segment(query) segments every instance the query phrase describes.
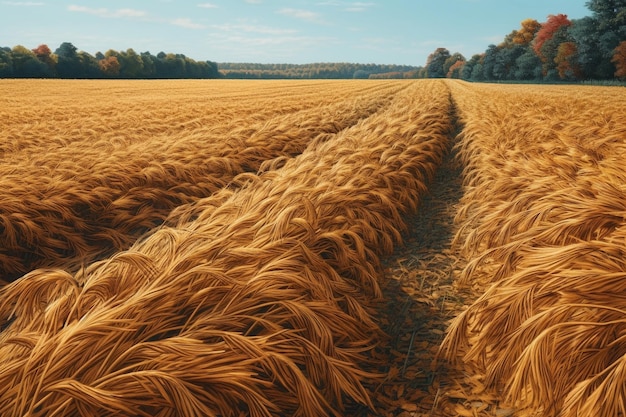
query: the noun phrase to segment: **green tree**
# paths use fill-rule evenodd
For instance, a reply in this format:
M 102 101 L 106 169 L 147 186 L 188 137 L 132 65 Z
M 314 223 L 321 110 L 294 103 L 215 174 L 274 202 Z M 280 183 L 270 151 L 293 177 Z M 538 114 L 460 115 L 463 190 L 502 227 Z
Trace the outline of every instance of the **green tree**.
M 462 79 L 467 80 L 471 80 L 472 78 L 472 72 L 474 68 L 475 65 L 479 64 L 482 58 L 483 57 L 479 54 L 474 54 L 465 64 L 462 69 L 460 74 Z
M 605 57 L 606 53 L 600 46 L 601 33 L 597 30 L 598 24 L 597 19 L 590 17 L 583 17 L 585 18 L 573 20 L 569 32 L 571 39 L 575 42 L 577 49 L 577 57 L 578 63 L 581 73 L 584 78 L 599 79 L 606 79 L 611 77 L 614 70 L 614 68 L 610 61 Z
M 514 79 L 519 80 L 537 81 L 541 80 L 542 74 L 542 63 L 540 59 L 532 49 L 533 48 L 526 48 L 524 52 L 516 60 L 516 67 L 513 74 Z
M 77 49 L 71 42 L 64 42 L 56 49 L 55 53 L 57 56 L 57 72 L 60 78 L 80 78 L 83 72 L 81 66 L 77 53 Z
M 22 78 L 28 78 L 47 77 L 50 75 L 48 66 L 37 58 L 33 51 L 21 45 L 17 45 L 12 48 L 11 52 L 13 64 L 13 70 L 14 76 Z
M 140 56 L 143 63 L 143 76 L 146 78 L 154 78 L 156 75 L 156 66 L 155 61 L 158 59 L 149 52 L 141 52 Z
M 32 50 L 36 57 L 48 67 L 48 76 L 56 76 L 56 70 L 57 58 L 52 52 L 48 46 L 43 44 Z
M 13 61 L 12 56 L 11 49 L 7 47 L 0 47 L 0 78 L 7 78 L 12 77 L 14 73 L 13 68 Z
M 449 50 L 445 48 L 437 48 L 433 53 L 428 56 L 426 64 L 426 70 L 429 78 L 444 78 L 446 75 L 446 71 L 444 71 L 444 64 L 447 59 L 451 57 Z
M 144 78 L 144 71 L 143 73 L 144 66 L 142 57 L 135 52 L 131 47 L 124 52 L 120 52 L 118 55 L 118 59 L 120 64 L 120 77 L 125 78 L 133 79 L 138 78 Z
M 482 70 L 483 76 L 485 80 L 496 80 L 501 79 L 502 72 L 496 67 L 497 63 L 497 56 L 499 52 L 499 48 L 495 45 L 491 43 L 486 50 L 482 60 Z
M 93 79 L 96 78 L 101 78 L 102 74 L 96 58 L 90 54 L 84 51 L 79 51 L 77 54 L 79 65 L 78 69 L 79 73 L 78 77 L 81 78 Z
M 597 29 L 601 32 L 613 32 L 623 39 L 626 39 L 626 0 L 590 0 L 585 3 L 587 8 L 593 12 L 593 16 L 597 22 Z

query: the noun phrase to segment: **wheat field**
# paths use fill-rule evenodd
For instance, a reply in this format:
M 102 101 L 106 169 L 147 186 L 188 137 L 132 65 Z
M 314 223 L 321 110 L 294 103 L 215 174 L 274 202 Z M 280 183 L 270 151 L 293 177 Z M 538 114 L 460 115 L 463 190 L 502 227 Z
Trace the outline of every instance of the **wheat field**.
M 0 147 L 0 407 L 1 416 L 294 416 L 455 416 L 626 416 L 625 220 L 626 216 L 626 97 L 620 88 L 473 84 L 453 80 L 247 81 L 138 81 L 2 80 Z M 459 168 L 461 198 L 436 192 L 454 166 Z M 449 215 L 430 213 L 436 197 Z M 446 228 L 419 225 L 420 215 Z M 403 283 L 390 291 L 393 280 Z

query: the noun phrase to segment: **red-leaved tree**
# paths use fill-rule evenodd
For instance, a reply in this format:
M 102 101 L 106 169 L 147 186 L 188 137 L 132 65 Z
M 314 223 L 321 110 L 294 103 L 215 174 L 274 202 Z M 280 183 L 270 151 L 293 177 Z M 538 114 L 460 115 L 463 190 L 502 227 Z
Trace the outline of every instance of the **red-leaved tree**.
M 547 59 L 542 51 L 542 47 L 547 41 L 551 40 L 557 31 L 563 26 L 567 26 L 571 25 L 571 22 L 565 14 L 558 14 L 556 15 L 549 15 L 547 21 L 541 25 L 541 28 L 536 33 L 534 40 L 533 48 L 536 54 L 544 61 Z
M 56 63 L 55 56 L 53 56 L 52 52 L 46 44 L 42 44 L 35 48 L 31 50 L 40 61 L 45 63 L 50 69 L 50 70 L 54 70 Z

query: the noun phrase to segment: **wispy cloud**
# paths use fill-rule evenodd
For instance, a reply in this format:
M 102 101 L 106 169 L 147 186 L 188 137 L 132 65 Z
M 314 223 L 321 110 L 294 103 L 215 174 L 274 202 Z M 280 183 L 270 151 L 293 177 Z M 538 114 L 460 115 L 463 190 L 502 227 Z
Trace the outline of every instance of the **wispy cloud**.
M 74 12 L 78 12 L 85 13 L 101 17 L 108 18 L 133 18 L 144 17 L 148 14 L 144 11 L 134 9 L 126 8 L 119 9 L 115 10 L 110 10 L 106 8 L 92 8 L 84 6 L 74 5 L 69 5 L 67 10 Z
M 218 6 L 212 3 L 201 3 L 196 5 L 198 6 L 196 7 L 210 9 L 214 8 L 218 8 Z
M 191 19 L 187 18 L 178 18 L 170 21 L 172 25 L 178 26 L 190 29 L 204 29 L 205 27 L 204 25 L 197 23 L 193 22 Z
M 296 30 L 292 29 L 287 29 L 267 26 L 245 23 L 225 23 L 227 24 L 211 25 L 211 28 L 217 29 L 224 32 L 237 32 L 256 33 L 270 35 L 284 35 L 293 34 L 297 32 Z
M 353 2 L 355 3 L 350 3 L 344 7 L 344 10 L 350 12 L 361 12 L 366 10 L 376 5 L 372 2 Z
M 251 4 L 261 4 L 262 2 L 262 0 L 245 0 L 246 3 Z
M 221 31 L 209 34 L 212 46 L 223 53 L 222 61 L 226 62 L 230 61 L 235 62 L 250 61 L 292 62 L 296 59 L 294 52 L 306 48 L 311 50 L 327 46 L 338 41 L 336 38 L 325 36 L 302 36 L 296 35 L 262 36 L 251 34 L 250 36 L 240 33 L 225 33 Z M 237 48 L 232 47 L 237 44 Z
M 328 6 L 340 8 L 348 12 L 363 12 L 377 4 L 373 2 L 355 2 L 332 0 L 328 0 L 326 1 L 316 3 L 319 6 Z
M 46 4 L 42 2 L 31 2 L 25 1 L 27 2 L 15 1 L 2 1 L 2 5 L 3 4 L 11 6 L 18 6 L 27 7 L 42 6 Z
M 292 17 L 299 19 L 313 22 L 318 23 L 322 23 L 321 16 L 320 14 L 309 10 L 289 8 L 283 8 L 279 10 L 278 9 L 278 13 L 284 15 Z

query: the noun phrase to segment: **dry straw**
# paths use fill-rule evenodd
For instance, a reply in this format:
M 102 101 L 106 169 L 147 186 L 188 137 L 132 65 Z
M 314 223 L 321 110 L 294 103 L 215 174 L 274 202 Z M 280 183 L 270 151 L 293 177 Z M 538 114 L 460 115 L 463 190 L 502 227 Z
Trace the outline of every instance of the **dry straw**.
M 3 128 L 0 137 L 0 198 L 0 280 L 11 281 L 34 268 L 55 266 L 75 270 L 81 265 L 129 247 L 141 234 L 161 223 L 173 208 L 210 195 L 226 185 L 241 172 L 256 172 L 264 161 L 282 156 L 291 157 L 299 153 L 320 134 L 333 134 L 355 124 L 387 104 L 398 87 L 389 85 L 366 89 L 361 84 L 341 89 L 342 94 L 329 92 L 332 86 L 326 85 L 304 105 L 288 88 L 270 91 L 269 97 L 263 96 L 264 88 L 252 93 L 250 84 L 213 103 L 211 97 L 192 99 L 208 87 L 194 84 L 188 88 L 180 87 L 188 95 L 186 103 L 177 103 L 178 94 L 167 95 L 171 90 L 165 89 L 160 96 L 153 97 L 148 89 L 141 90 L 126 82 L 111 82 L 110 100 L 95 98 L 88 91 L 70 96 L 66 102 L 58 84 L 35 87 L 2 111 Z M 48 104 L 46 93 L 60 96 L 59 101 Z M 26 119 L 24 115 L 37 108 L 37 117 Z M 7 89 L 21 85 L 19 81 L 7 82 Z M 118 98 L 115 89 L 119 84 L 125 94 Z M 348 92 L 362 94 L 357 102 Z M 161 115 L 165 107 L 172 115 Z M 84 88 L 98 83 L 85 82 Z M 221 83 L 224 94 L 229 86 Z M 335 101 L 323 96 L 326 91 Z
M 58 270 L 37 270 L 0 289 L 0 357 L 1 416 L 47 415 L 240 416 L 296 415 L 313 416 L 343 415 L 348 404 L 372 405 L 363 383 L 379 376 L 370 370 L 375 363 L 365 366 L 375 346 L 384 339 L 370 311 L 371 302 L 379 296 L 380 257 L 400 243 L 405 213 L 415 210 L 446 149 L 450 129 L 448 92 L 442 81 L 414 83 L 402 83 L 389 106 L 337 134 L 319 136 L 298 157 L 265 163 L 266 172 L 237 176 L 231 186 L 176 210 L 166 223 L 125 250 L 72 274 Z
M 464 126 L 459 150 L 466 167 L 466 193 L 457 219 L 461 225 L 455 240 L 470 261 L 460 282 L 487 286 L 485 293 L 451 324 L 443 349 L 448 359 L 462 361 L 483 373 L 484 386 L 504 393 L 503 398 L 516 409 L 516 415 L 569 416 L 609 416 L 626 415 L 625 367 L 626 347 L 626 262 L 626 175 L 622 169 L 626 153 L 626 123 L 618 115 L 626 112 L 626 102 L 620 90 L 597 88 L 592 91 L 579 87 L 476 86 L 454 82 L 452 94 Z

